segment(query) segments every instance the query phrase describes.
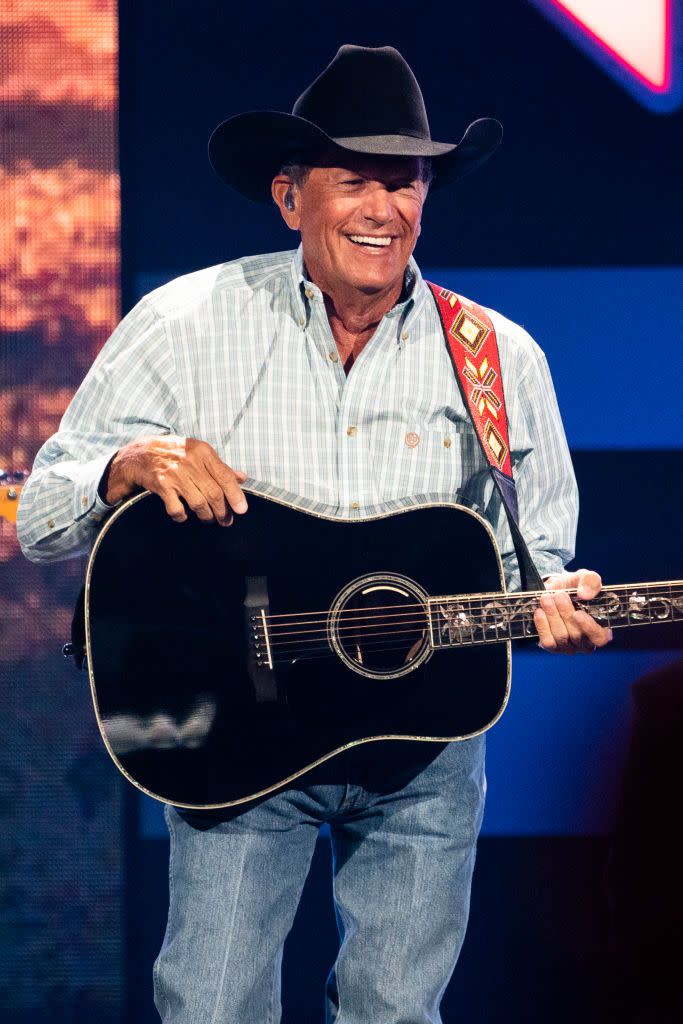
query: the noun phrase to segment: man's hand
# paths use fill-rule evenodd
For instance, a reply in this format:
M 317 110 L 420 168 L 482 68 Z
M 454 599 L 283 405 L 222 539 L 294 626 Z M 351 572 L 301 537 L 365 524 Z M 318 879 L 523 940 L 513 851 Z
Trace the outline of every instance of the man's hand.
M 135 492 L 139 487 L 152 491 L 162 498 L 169 516 L 178 523 L 188 519 L 181 498 L 203 522 L 217 521 L 223 527 L 232 524 L 233 511 L 241 514 L 247 511 L 246 498 L 239 484 L 248 478 L 246 473 L 234 470 L 222 462 L 212 446 L 200 440 L 172 435 L 164 435 L 139 439 L 122 448 L 114 457 L 110 466 L 105 499 L 106 503 L 113 504 Z
M 569 596 L 565 593 L 554 593 L 541 596 L 540 607 L 534 612 L 534 621 L 540 638 L 539 645 L 548 651 L 570 654 L 593 652 L 596 648 L 605 646 L 612 638 L 612 630 L 601 626 L 586 612 L 575 609 Z M 576 589 L 578 598 L 584 600 L 594 598 L 600 591 L 603 582 L 597 572 L 581 569 L 575 572 L 558 574 L 550 577 L 544 584 L 549 591 Z

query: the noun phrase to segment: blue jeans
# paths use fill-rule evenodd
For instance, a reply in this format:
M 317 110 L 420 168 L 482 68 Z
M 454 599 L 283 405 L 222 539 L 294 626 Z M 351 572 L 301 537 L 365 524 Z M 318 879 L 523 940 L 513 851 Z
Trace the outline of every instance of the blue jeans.
M 439 1005 L 459 954 L 467 923 L 472 873 L 485 796 L 484 737 L 443 746 L 427 743 L 375 742 L 353 749 L 312 771 L 298 785 L 228 813 L 166 811 L 171 840 L 169 918 L 163 946 L 154 968 L 155 1002 L 164 1024 L 276 1024 L 280 1019 L 280 980 L 283 945 L 294 918 L 321 824 L 329 822 L 333 855 L 333 892 L 341 939 L 339 955 L 328 982 L 326 1022 L 338 1024 L 439 1024 Z

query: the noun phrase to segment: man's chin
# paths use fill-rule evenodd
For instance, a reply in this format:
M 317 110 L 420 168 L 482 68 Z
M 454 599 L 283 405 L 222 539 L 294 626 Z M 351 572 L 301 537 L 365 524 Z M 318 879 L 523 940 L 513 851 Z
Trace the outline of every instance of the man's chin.
M 365 295 L 370 296 L 388 292 L 393 288 L 402 287 L 405 273 L 405 268 L 398 274 L 360 274 L 349 279 L 349 283 L 358 291 Z
M 355 286 L 357 291 L 369 296 L 379 294 L 387 290 L 390 286 L 386 284 L 366 283 L 362 283 Z

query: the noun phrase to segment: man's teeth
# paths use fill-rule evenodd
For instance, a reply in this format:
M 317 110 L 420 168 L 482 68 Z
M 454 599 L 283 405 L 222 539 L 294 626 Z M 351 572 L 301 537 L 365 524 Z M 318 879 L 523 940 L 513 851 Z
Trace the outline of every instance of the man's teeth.
M 379 237 L 377 236 L 349 236 L 352 241 L 359 244 L 366 244 L 376 246 L 388 246 L 392 240 L 390 236 Z

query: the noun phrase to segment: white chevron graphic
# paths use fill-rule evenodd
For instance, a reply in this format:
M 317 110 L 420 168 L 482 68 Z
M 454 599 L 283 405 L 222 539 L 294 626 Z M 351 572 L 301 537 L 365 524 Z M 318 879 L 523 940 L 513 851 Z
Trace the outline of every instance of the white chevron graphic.
M 668 61 L 670 10 L 671 0 L 553 0 L 557 8 L 566 12 L 591 35 L 652 87 L 663 88 L 666 84 Z

